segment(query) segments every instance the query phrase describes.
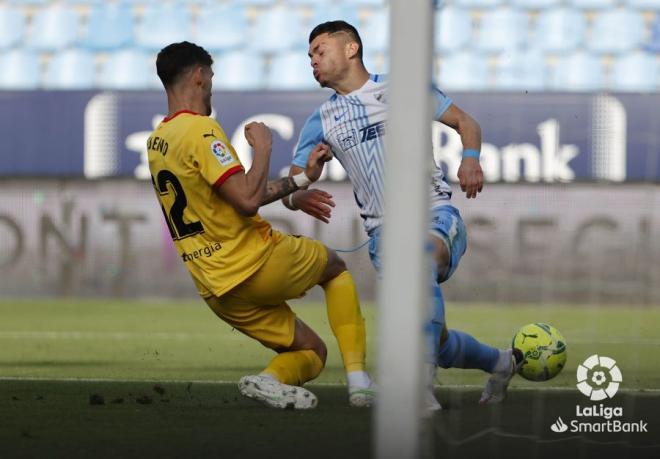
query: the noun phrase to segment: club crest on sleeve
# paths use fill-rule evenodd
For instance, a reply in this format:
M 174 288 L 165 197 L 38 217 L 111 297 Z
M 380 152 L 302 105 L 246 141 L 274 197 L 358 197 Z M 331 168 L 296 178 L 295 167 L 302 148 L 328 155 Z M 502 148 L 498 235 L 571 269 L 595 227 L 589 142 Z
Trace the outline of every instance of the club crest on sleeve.
M 221 165 L 226 166 L 235 161 L 231 154 L 229 150 L 225 144 L 219 140 L 214 140 L 211 144 L 211 150 L 215 157 L 217 158 Z

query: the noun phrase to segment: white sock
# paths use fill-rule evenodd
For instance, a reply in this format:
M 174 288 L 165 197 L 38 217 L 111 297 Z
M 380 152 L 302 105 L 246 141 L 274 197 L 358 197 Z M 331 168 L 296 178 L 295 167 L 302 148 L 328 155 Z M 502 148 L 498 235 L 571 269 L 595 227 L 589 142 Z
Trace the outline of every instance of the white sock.
M 371 384 L 371 380 L 367 372 L 363 371 L 355 371 L 347 373 L 347 378 L 348 384 L 350 388 L 368 388 Z
M 493 373 L 501 372 L 502 373 L 511 371 L 511 363 L 512 349 L 506 349 L 504 350 L 500 350 L 500 355 L 498 361 L 493 370 Z

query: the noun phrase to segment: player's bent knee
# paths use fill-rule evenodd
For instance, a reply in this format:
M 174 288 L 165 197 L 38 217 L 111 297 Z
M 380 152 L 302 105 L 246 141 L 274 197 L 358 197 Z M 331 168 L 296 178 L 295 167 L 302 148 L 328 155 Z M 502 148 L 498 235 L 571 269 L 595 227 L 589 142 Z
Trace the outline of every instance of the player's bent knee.
M 433 237 L 433 255 L 437 268 L 438 276 L 443 280 L 444 276 L 448 269 L 450 260 L 450 254 L 446 244 L 442 240 L 437 237 Z
M 328 260 L 324 271 L 319 282 L 320 285 L 324 284 L 329 281 L 333 279 L 339 275 L 343 272 L 347 270 L 346 264 L 342 258 L 333 250 L 326 247 L 326 249 L 328 256 Z

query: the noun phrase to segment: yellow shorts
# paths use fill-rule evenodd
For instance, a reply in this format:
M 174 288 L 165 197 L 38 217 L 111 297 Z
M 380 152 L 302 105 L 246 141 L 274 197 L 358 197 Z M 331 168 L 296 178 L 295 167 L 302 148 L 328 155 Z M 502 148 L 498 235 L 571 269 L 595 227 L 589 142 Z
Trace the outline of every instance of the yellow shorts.
M 293 343 L 296 316 L 285 300 L 301 297 L 311 288 L 318 283 L 327 264 L 328 256 L 325 247 L 318 241 L 299 236 L 286 235 L 273 231 L 273 237 L 275 246 L 269 258 L 258 271 L 241 284 L 220 297 L 208 297 L 204 299 L 211 309 L 222 319 L 234 328 L 257 340 L 265 346 L 274 349 L 287 348 Z

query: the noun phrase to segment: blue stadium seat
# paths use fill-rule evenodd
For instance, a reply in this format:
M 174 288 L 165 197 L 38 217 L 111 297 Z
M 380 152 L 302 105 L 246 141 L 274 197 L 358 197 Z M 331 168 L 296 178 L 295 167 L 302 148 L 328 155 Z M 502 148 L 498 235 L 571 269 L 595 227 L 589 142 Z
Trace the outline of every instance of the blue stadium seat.
M 519 10 L 503 7 L 485 13 L 481 20 L 480 31 L 477 45 L 479 50 L 490 52 L 494 52 L 505 51 L 519 48 L 526 42 L 528 33 L 528 19 L 526 15 Z
M 27 44 L 32 48 L 43 51 L 55 51 L 72 45 L 79 39 L 79 16 L 75 9 L 54 3 L 53 5 L 37 11 L 33 18 L 30 33 Z
M 306 31 L 310 33 L 312 28 L 321 23 L 334 20 L 343 20 L 357 28 L 359 33 L 362 34 L 360 29 L 361 23 L 359 17 L 358 11 L 354 5 L 334 4 L 328 7 L 322 6 L 317 7 L 310 24 L 310 30 Z
M 571 5 L 578 8 L 591 10 L 594 9 L 603 9 L 611 7 L 616 4 L 618 0 L 572 0 Z
M 306 48 L 307 44 L 306 35 L 302 25 L 302 19 L 300 15 L 284 7 L 276 7 L 265 11 L 257 16 L 256 20 L 250 32 L 249 46 L 253 51 L 271 53 L 277 53 L 293 49 L 295 47 L 300 49 Z
M 55 89 L 88 89 L 95 86 L 95 67 L 94 56 L 89 52 L 85 50 L 75 49 L 70 49 L 56 54 L 51 61 L 46 72 L 44 82 L 44 87 Z
M 434 45 L 436 51 L 445 52 L 453 52 L 463 47 L 470 41 L 472 32 L 472 25 L 469 13 L 465 10 L 448 6 L 435 12 Z
M 266 81 L 267 88 L 280 90 L 313 89 L 319 88 L 319 84 L 313 77 L 309 58 L 305 53 L 294 51 L 275 56 L 271 62 L 270 69 Z
M 15 90 L 37 89 L 40 84 L 40 64 L 38 55 L 31 51 L 20 49 L 15 49 L 8 52 L 0 54 L 0 84 L 0 89 Z
M 586 27 L 586 22 L 584 17 L 580 11 L 570 8 L 561 7 L 543 11 L 539 16 L 537 25 L 535 29 L 536 37 L 535 41 L 544 51 L 559 52 L 563 52 L 570 51 L 582 45 L 584 39 Z
M 651 92 L 658 89 L 660 73 L 658 63 L 655 55 L 643 52 L 635 52 L 630 54 L 619 57 L 614 64 L 612 74 L 612 89 L 616 91 L 626 91 Z
M 2 5 L 0 8 L 0 49 L 12 47 L 22 40 L 25 28 L 25 17 L 22 11 L 19 9 Z
M 502 0 L 456 0 L 456 5 L 463 7 L 472 9 L 477 8 L 488 8 L 498 6 L 505 2 Z
M 655 21 L 652 27 L 651 36 L 649 40 L 644 47 L 651 52 L 660 53 L 660 14 L 657 14 Z
M 389 59 L 387 53 L 365 53 L 363 56 L 363 60 L 365 67 L 370 73 L 374 74 L 387 74 L 389 70 Z
M 130 90 L 137 89 L 145 89 L 153 86 L 154 77 L 153 76 L 156 72 L 154 61 L 151 55 L 137 49 L 128 49 L 116 52 L 110 55 L 101 68 L 100 77 L 100 87 L 108 89 Z
M 532 50 L 524 52 L 520 52 L 506 53 L 499 56 L 496 64 L 495 73 L 495 88 L 503 90 L 520 90 L 537 91 L 545 89 L 548 83 L 547 78 L 548 74 L 543 53 L 539 50 Z
M 314 7 L 318 5 L 318 0 L 287 0 L 286 4 L 294 6 L 305 6 Z
M 603 64 L 600 58 L 591 54 L 583 52 L 575 52 L 575 53 L 561 57 L 554 71 L 551 85 L 555 90 L 564 91 L 593 91 L 602 89 L 604 84 L 604 71 Z
M 463 51 L 449 55 L 443 59 L 437 80 L 440 88 L 444 90 L 481 90 L 486 88 L 488 84 L 488 66 L 487 61 L 482 55 L 466 51 Z
M 380 9 L 370 15 L 360 33 L 364 46 L 365 52 L 381 52 L 386 51 L 389 47 L 389 13 L 388 9 Z
M 263 58 L 258 54 L 241 51 L 234 51 L 214 57 L 214 87 L 227 90 L 250 90 L 260 88 L 264 86 L 264 72 L 265 68 Z
M 145 9 L 142 20 L 137 29 L 136 38 L 136 43 L 141 47 L 150 51 L 157 51 L 171 43 L 178 42 L 191 39 L 191 18 L 189 9 L 184 6 L 173 3 L 166 3 L 164 4 L 153 5 Z
M 590 37 L 588 43 L 588 49 L 596 52 L 615 53 L 625 52 L 633 49 L 641 45 L 644 39 L 645 26 L 642 15 L 638 11 L 622 8 L 604 11 L 596 16 L 593 23 Z
M 251 6 L 269 6 L 274 4 L 276 0 L 235 0 L 235 2 L 242 5 Z
M 94 7 L 91 11 L 88 20 L 86 35 L 83 44 L 90 49 L 101 51 L 112 50 L 132 44 L 133 38 L 134 23 L 130 8 L 124 4 L 116 4 L 108 3 L 102 6 Z
M 217 6 L 210 5 L 204 9 L 204 14 L 198 16 L 197 24 L 194 31 L 193 36 L 196 43 L 208 50 L 213 51 L 222 51 L 238 47 L 244 45 L 248 30 L 248 24 L 244 7 L 235 5 L 226 4 Z
M 51 0 L 10 0 L 10 4 L 11 3 L 18 5 L 44 5 L 42 4 L 50 3 Z
M 628 0 L 628 6 L 644 10 L 654 10 L 657 12 L 660 8 L 660 3 L 656 0 Z
M 563 0 L 512 0 L 512 4 L 518 8 L 527 9 L 541 9 L 546 8 L 553 7 L 560 4 Z

